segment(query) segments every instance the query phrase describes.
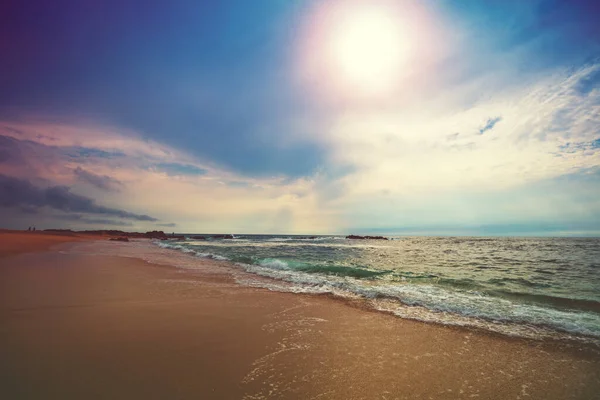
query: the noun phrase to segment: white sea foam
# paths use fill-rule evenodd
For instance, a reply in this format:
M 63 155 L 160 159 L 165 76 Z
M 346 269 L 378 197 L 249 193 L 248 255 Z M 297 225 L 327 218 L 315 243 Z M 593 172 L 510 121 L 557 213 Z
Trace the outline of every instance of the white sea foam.
M 264 259 L 259 262 L 260 266 L 272 269 L 281 270 L 285 270 L 289 269 L 289 268 L 288 264 L 284 261 L 277 259 Z
M 327 276 L 318 274 L 311 274 L 282 268 L 278 260 L 271 260 L 260 265 L 236 264 L 248 272 L 293 284 L 292 286 L 269 283 L 268 288 L 289 291 L 307 293 L 329 293 L 346 297 L 361 297 L 369 300 L 374 307 L 380 310 L 392 312 L 398 316 L 430 322 L 477 327 L 489 329 L 505 334 L 533 337 L 557 335 L 568 336 L 572 334 L 590 336 L 600 338 L 597 328 L 600 324 L 600 316 L 591 312 L 572 312 L 526 304 L 516 303 L 509 300 L 483 295 L 477 292 L 451 290 L 431 285 L 409 284 L 378 284 L 350 277 Z
M 179 244 L 175 244 L 167 242 L 156 242 L 158 246 L 162 248 L 181 251 L 185 253 L 192 254 L 198 257 L 205 258 L 209 258 L 221 261 L 226 261 L 230 259 L 227 257 L 207 252 L 199 252 L 189 247 Z
M 159 247 L 164 248 L 175 249 L 175 250 L 184 248 L 182 246 L 178 244 L 169 243 L 171 242 L 157 241 L 159 242 L 155 242 Z
M 391 283 L 385 280 L 362 280 L 351 277 L 308 273 L 295 270 L 285 261 L 274 258 L 268 258 L 260 261 L 258 265 L 241 263 L 234 264 L 255 277 L 243 274 L 235 277 L 240 283 L 252 286 L 258 286 L 273 290 L 303 293 L 331 293 L 339 296 L 365 299 L 373 308 L 392 313 L 404 318 L 452 325 L 469 326 L 486 329 L 504 334 L 540 338 L 546 337 L 569 338 L 577 336 L 579 340 L 586 340 L 600 343 L 600 316 L 593 312 L 555 309 L 549 306 L 521 303 L 504 298 L 489 296 L 479 292 L 426 284 L 419 284 L 408 281 Z M 179 244 L 158 242 L 159 247 L 189 252 L 189 248 Z M 221 260 L 228 258 L 209 253 L 195 252 L 197 256 Z
M 282 238 L 276 237 L 278 238 L 270 238 L 263 240 L 266 242 L 285 242 L 293 240 L 294 239 L 290 237 Z

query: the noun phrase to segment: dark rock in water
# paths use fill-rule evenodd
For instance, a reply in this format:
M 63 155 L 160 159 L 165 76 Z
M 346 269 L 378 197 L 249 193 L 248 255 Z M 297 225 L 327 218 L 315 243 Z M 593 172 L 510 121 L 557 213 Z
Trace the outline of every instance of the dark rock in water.
M 188 238 L 195 240 L 206 240 L 208 239 L 204 236 L 191 236 Z
M 115 237 L 108 239 L 111 241 L 130 242 L 129 241 L 128 237 L 118 237 L 114 238 Z
M 302 240 L 314 240 L 318 238 L 315 236 L 310 236 L 308 237 L 300 237 L 297 239 Z
M 213 235 L 212 238 L 215 239 L 234 239 L 233 235 L 227 234 L 223 234 L 225 235 Z
M 147 238 L 155 239 L 159 239 L 168 238 L 168 236 L 162 231 L 148 231 L 150 232 L 146 232 L 143 236 Z
M 349 235 L 345 237 L 347 238 L 345 239 L 364 240 L 389 240 L 388 238 L 381 236 L 365 236 L 353 235 Z
M 158 238 L 157 240 L 164 241 L 182 241 L 186 239 L 185 236 L 181 235 L 177 235 L 173 236 L 170 236 L 162 238 Z

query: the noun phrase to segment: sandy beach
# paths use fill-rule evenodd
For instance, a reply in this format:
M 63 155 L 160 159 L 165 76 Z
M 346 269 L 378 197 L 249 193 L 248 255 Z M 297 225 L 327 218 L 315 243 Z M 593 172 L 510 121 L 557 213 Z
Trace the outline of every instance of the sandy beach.
M 600 356 L 597 349 L 582 344 L 520 339 L 480 331 L 405 320 L 329 297 L 275 292 L 240 285 L 208 261 L 205 270 L 185 271 L 172 266 L 151 264 L 140 259 L 69 252 L 65 250 L 85 240 L 88 249 L 95 245 L 90 237 L 1 232 L 0 241 L 0 397 L 8 399 L 268 399 L 595 399 L 600 391 Z

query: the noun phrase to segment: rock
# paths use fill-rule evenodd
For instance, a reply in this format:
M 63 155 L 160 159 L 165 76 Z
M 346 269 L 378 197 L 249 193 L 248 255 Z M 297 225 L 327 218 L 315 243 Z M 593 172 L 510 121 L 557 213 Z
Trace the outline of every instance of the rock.
M 365 236 L 353 235 L 349 235 L 345 237 L 347 238 L 345 239 L 358 240 L 389 240 L 388 238 L 381 236 Z
M 234 239 L 233 235 L 227 234 L 223 234 L 225 235 L 213 235 L 212 238 L 215 239 Z
M 129 241 L 128 237 L 114 237 L 109 239 L 111 241 L 130 242 Z
M 162 231 L 148 231 L 150 232 L 146 232 L 143 236 L 147 238 L 155 239 L 159 239 L 168 238 L 168 236 Z

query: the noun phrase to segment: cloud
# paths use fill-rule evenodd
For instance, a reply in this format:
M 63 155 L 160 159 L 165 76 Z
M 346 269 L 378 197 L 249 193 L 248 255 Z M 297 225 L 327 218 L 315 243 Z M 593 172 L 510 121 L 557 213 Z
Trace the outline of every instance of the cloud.
M 120 151 L 112 150 L 114 151 L 107 151 L 99 149 L 84 147 L 77 146 L 69 149 L 66 152 L 69 157 L 75 159 L 97 158 L 112 159 L 126 156 L 126 154 Z
M 98 175 L 83 169 L 80 167 L 78 167 L 73 171 L 77 178 L 100 189 L 110 191 L 117 191 L 121 189 L 122 183 L 119 181 L 106 175 Z
M 463 82 L 452 82 L 429 97 L 417 95 L 411 102 L 391 98 L 389 107 L 347 104 L 339 109 L 332 108 L 327 119 L 315 121 L 302 139 L 325 149 L 326 159 L 315 173 L 302 177 L 241 175 L 164 144 L 147 140 L 132 132 L 115 128 L 28 118 L 0 124 L 0 129 L 11 158 L 0 165 L 3 174 L 18 177 L 38 187 L 61 188 L 69 193 L 89 194 L 91 183 L 80 176 L 84 172 L 120 182 L 119 191 L 102 191 L 103 204 L 112 206 L 111 210 L 130 210 L 138 215 L 155 215 L 176 225 L 179 231 L 322 233 L 359 232 L 361 228 L 441 227 L 459 224 L 477 226 L 532 221 L 543 227 L 543 219 L 582 220 L 594 218 L 600 209 L 588 193 L 600 189 L 597 181 L 563 190 L 567 183 L 557 183 L 532 192 L 538 182 L 549 182 L 600 166 L 600 107 L 600 90 L 587 82 L 600 70 L 600 63 L 591 63 L 576 69 L 561 68 L 499 84 L 494 73 Z M 124 217 L 140 229 L 146 221 Z M 19 134 L 6 130 L 2 126 L 18 130 Z M 73 210 L 68 212 L 86 214 L 90 212 Z
M 586 76 L 585 76 L 580 79 L 574 87 L 575 90 L 581 95 L 587 95 L 600 87 L 600 69 L 597 69 Z
M 32 184 L 27 180 L 6 176 L 0 174 L 0 206 L 5 207 L 47 207 L 66 212 L 79 212 L 93 214 L 105 215 L 138 221 L 157 221 L 157 219 L 151 216 L 133 213 L 118 209 L 106 207 L 97 204 L 93 199 L 72 193 L 68 187 L 60 186 L 53 186 L 45 188 L 38 188 Z
M 61 157 L 57 154 L 55 149 L 49 146 L 38 143 L 35 138 L 31 141 L 25 136 L 23 132 L 16 134 L 12 130 L 5 127 L 0 127 L 0 167 L 2 172 L 10 175 L 24 177 L 37 176 L 41 174 L 53 174 L 64 168 L 59 161 Z
M 588 145 L 600 137 L 600 90 L 594 90 L 582 95 L 575 89 L 579 82 L 600 69 L 600 64 L 591 64 L 576 70 L 563 69 L 543 74 L 530 80 L 509 85 L 488 98 L 485 94 L 486 80 L 477 82 L 477 91 L 484 93 L 481 100 L 470 103 L 471 84 L 452 88 L 425 102 L 417 101 L 401 110 L 392 111 L 372 109 L 341 113 L 315 140 L 323 141 L 329 148 L 329 164 L 351 166 L 356 171 L 341 178 L 349 189 L 342 196 L 368 196 L 386 189 L 397 195 L 405 195 L 409 192 L 435 193 L 439 191 L 509 187 L 571 173 L 600 164 L 600 151 Z M 557 156 L 566 143 L 582 151 Z M 473 134 L 494 128 L 494 135 L 475 135 Z M 489 119 L 489 115 L 502 115 L 502 125 L 497 118 Z M 480 124 L 481 119 L 489 121 L 483 129 Z
M 69 221 L 70 222 L 77 222 L 88 225 L 99 225 L 106 226 L 104 225 L 113 226 L 126 226 L 130 227 L 133 226 L 133 222 L 99 218 L 90 218 L 80 214 L 67 214 L 65 215 L 59 215 L 53 216 L 53 219 Z
M 178 225 L 175 223 L 158 223 L 160 224 L 156 224 L 157 226 L 164 227 L 175 227 Z
M 317 180 L 312 177 L 292 178 L 284 176 L 254 177 L 240 175 L 160 143 L 146 140 L 129 131 L 110 127 L 89 126 L 74 120 L 71 124 L 22 115 L 19 119 L 0 123 L 0 132 L 11 144 L 10 150 L 19 149 L 20 163 L 9 170 L 2 167 L 2 173 L 25 180 L 40 187 L 69 187 L 72 193 L 86 194 L 89 199 L 90 180 L 101 185 L 108 183 L 106 177 L 121 183 L 118 191 L 101 191 L 103 202 L 118 205 L 119 210 L 144 210 L 136 214 L 160 215 L 162 220 L 170 220 L 181 231 L 269 232 L 281 218 L 280 210 L 286 209 L 285 230 L 289 232 L 314 233 L 331 231 L 335 226 L 334 217 L 322 207 Z M 136 229 L 148 229 L 147 222 L 130 219 Z M 50 227 L 61 225 L 59 220 L 49 221 Z M 12 128 L 19 130 L 19 134 L 12 132 Z M 20 226 L 17 220 L 11 226 Z M 98 180 L 89 173 L 102 178 Z M 26 217 L 21 213 L 21 220 Z
M 589 82 L 600 70 L 600 60 L 577 68 L 555 68 L 515 80 L 507 79 L 501 86 L 496 82 L 497 76 L 493 74 L 458 83 L 450 83 L 426 99 L 415 97 L 409 104 L 400 99 L 391 99 L 388 107 L 361 107 L 333 110 L 331 120 L 311 137 L 328 147 L 328 162 L 324 169 L 347 167 L 346 173 L 321 180 L 322 194 L 330 187 L 340 188 L 323 204 L 331 212 L 334 208 L 343 231 L 384 225 L 388 227 L 470 224 L 474 226 L 510 221 L 517 222 L 548 219 L 548 227 L 558 217 L 564 225 L 570 216 L 575 220 L 594 218 L 600 214 L 600 200 L 587 200 L 587 192 L 600 190 L 599 181 L 589 182 L 589 188 L 581 186 L 572 187 L 568 197 L 562 190 L 566 183 L 547 185 L 545 190 L 534 194 L 529 191 L 540 182 L 549 182 L 600 167 L 600 86 L 581 92 L 581 82 Z

